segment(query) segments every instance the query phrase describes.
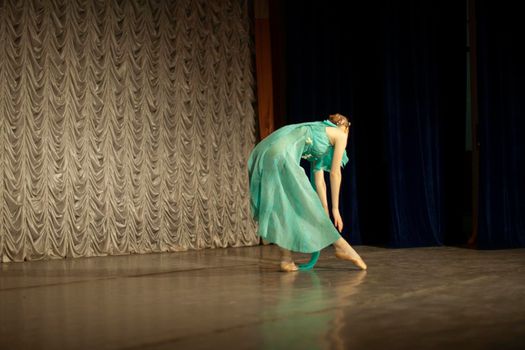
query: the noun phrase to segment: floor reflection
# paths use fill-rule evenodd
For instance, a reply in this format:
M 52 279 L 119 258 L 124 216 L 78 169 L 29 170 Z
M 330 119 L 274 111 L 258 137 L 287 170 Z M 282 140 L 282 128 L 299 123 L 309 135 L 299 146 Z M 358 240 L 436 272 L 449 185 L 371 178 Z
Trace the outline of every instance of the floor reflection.
M 263 341 L 263 349 L 305 348 L 312 349 L 346 349 L 344 338 L 348 338 L 348 334 L 343 334 L 345 315 L 341 307 L 351 305 L 351 297 L 359 290 L 358 286 L 362 283 L 366 275 L 366 271 L 350 272 L 345 280 L 335 283 L 330 279 L 323 280 L 321 272 L 314 271 L 298 272 L 300 273 L 283 273 L 280 277 L 280 284 L 276 291 L 275 299 L 266 298 L 263 316 L 267 320 L 261 327 L 261 337 Z

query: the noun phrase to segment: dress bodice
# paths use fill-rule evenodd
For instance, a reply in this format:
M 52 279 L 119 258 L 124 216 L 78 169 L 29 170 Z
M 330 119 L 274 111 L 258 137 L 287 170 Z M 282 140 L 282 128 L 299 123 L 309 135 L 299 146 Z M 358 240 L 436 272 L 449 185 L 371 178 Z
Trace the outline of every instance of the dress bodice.
M 327 120 L 320 122 L 315 122 L 308 125 L 310 132 L 306 135 L 305 142 L 305 146 L 301 157 L 309 161 L 313 167 L 314 171 L 324 170 L 325 171 L 330 171 L 332 163 L 334 148 L 331 144 L 326 131 L 326 127 L 337 127 L 335 124 Z M 342 160 L 341 166 L 345 166 L 348 161 L 348 157 L 345 150 Z

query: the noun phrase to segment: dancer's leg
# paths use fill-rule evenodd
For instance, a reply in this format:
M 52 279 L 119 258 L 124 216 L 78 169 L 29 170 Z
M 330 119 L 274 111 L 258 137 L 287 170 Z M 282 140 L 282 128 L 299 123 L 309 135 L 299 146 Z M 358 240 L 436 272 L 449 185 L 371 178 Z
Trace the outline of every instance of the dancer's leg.
M 291 251 L 283 248 L 280 248 L 281 252 L 281 259 L 280 268 L 282 271 L 289 272 L 297 271 L 299 269 L 298 268 L 294 262 L 293 263 L 292 252 Z
M 334 243 L 336 257 L 340 259 L 347 260 L 353 262 L 357 266 L 366 271 L 367 266 L 363 260 L 355 250 L 351 246 L 345 239 L 341 238 Z

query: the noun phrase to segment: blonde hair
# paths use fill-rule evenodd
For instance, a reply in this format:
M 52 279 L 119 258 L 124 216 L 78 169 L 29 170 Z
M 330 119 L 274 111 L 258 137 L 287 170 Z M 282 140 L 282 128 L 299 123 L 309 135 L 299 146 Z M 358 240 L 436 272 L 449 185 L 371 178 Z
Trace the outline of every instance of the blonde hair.
M 341 114 L 337 113 L 335 114 L 333 114 L 329 115 L 329 121 L 337 125 L 338 126 L 344 126 L 348 128 L 350 125 L 350 123 L 347 117 Z

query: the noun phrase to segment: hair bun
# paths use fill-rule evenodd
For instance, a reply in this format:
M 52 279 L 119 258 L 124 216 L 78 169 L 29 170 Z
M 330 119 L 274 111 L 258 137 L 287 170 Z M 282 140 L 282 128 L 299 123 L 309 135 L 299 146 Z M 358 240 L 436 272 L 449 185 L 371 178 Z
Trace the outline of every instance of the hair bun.
M 344 126 L 349 127 L 350 123 L 347 117 L 341 114 L 337 113 L 333 114 L 332 113 L 329 117 L 329 121 L 339 126 Z

